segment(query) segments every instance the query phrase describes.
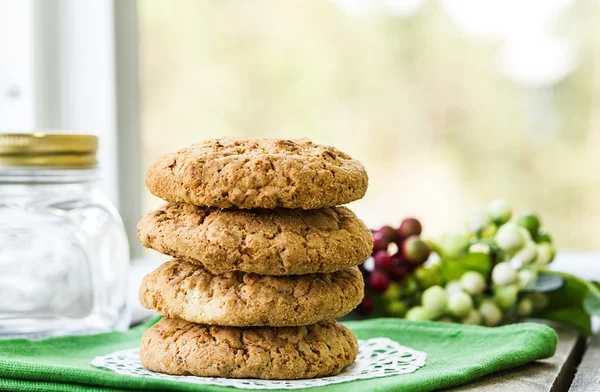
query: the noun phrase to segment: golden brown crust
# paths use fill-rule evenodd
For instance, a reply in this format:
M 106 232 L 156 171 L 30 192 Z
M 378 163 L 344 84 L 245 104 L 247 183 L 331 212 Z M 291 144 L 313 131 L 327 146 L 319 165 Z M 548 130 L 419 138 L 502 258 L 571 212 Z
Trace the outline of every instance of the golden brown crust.
M 167 205 L 144 216 L 138 225 L 138 239 L 145 246 L 195 264 L 201 264 L 209 271 L 216 274 L 234 271 L 249 272 L 266 275 L 293 275 L 332 272 L 358 265 L 368 258 L 372 250 L 372 236 L 368 228 L 346 207 L 337 207 L 314 210 L 288 210 L 284 209 L 264 210 L 227 210 L 176 203 Z
M 362 276 L 357 267 L 331 273 L 290 276 L 270 276 L 239 272 L 232 272 L 220 275 L 211 274 L 202 267 L 174 259 L 163 264 L 144 278 L 141 284 L 139 298 L 142 306 L 155 310 L 167 317 L 183 319 L 194 323 L 227 326 L 298 326 L 312 324 L 320 321 L 342 317 L 354 309 L 362 300 L 364 293 L 364 284 Z
M 289 140 L 263 138 L 257 139 L 224 138 L 206 140 L 175 152 L 162 155 L 149 169 L 146 178 L 146 184 L 151 193 L 167 201 L 223 208 L 290 208 L 313 209 L 342 205 L 364 197 L 368 184 L 368 177 L 361 163 L 333 147 L 314 144 L 307 139 Z
M 215 377 L 273 379 L 301 379 L 336 375 L 355 360 L 358 350 L 357 340 L 354 334 L 344 326 L 334 321 L 324 321 L 310 326 L 280 328 L 266 327 L 244 328 L 210 326 L 193 324 L 182 320 L 163 318 L 144 334 L 140 349 L 140 358 L 143 366 L 152 371 L 176 375 L 189 375 Z

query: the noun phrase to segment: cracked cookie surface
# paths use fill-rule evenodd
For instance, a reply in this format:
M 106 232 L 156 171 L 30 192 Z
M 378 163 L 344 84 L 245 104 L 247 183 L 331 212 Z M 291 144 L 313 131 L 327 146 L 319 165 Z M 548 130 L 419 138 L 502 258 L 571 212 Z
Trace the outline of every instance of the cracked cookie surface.
M 215 377 L 273 379 L 301 379 L 336 375 L 355 360 L 358 350 L 357 337 L 346 327 L 334 321 L 324 321 L 309 326 L 276 328 L 268 327 L 239 328 L 235 327 L 223 327 L 193 324 L 179 319 L 171 319 L 163 318 L 147 331 L 142 338 L 140 357 L 143 366 L 152 371 L 176 375 L 189 375 Z
M 183 319 L 194 323 L 227 326 L 301 326 L 344 316 L 360 304 L 364 295 L 364 284 L 362 275 L 357 267 L 330 273 L 289 276 L 272 276 L 238 272 L 231 272 L 220 275 L 212 274 L 202 267 L 177 259 L 173 259 L 163 264 L 143 278 L 138 297 L 143 307 L 155 310 L 166 317 Z
M 358 265 L 370 256 L 372 249 L 372 236 L 370 231 L 354 213 L 345 207 L 336 207 L 313 210 L 262 209 L 258 210 L 224 210 L 178 203 L 171 203 L 144 216 L 138 225 L 138 239 L 145 246 L 162 253 L 202 265 L 211 272 L 217 274 L 233 271 L 249 272 L 266 275 L 294 275 L 331 272 Z
M 223 138 L 206 140 L 175 152 L 162 155 L 152 164 L 147 173 L 146 184 L 151 193 L 167 201 L 223 208 L 290 208 L 313 209 L 341 205 L 363 198 L 368 185 L 368 177 L 362 164 L 334 147 L 315 144 L 306 139 L 290 140 L 263 138 L 254 139 L 234 138 Z

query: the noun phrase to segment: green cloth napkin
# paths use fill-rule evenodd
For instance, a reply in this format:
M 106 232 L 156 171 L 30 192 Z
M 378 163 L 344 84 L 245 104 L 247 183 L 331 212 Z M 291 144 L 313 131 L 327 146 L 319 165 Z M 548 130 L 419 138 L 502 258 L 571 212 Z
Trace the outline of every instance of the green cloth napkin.
M 355 391 L 427 391 L 459 385 L 500 370 L 511 368 L 539 359 L 553 356 L 557 342 L 556 333 L 550 328 L 541 324 L 529 323 L 516 324 L 494 328 L 435 322 L 413 322 L 400 319 L 375 319 L 363 321 L 344 322 L 361 340 L 376 337 L 388 337 L 406 346 L 428 353 L 425 366 L 410 374 L 350 382 L 308 389 L 312 392 Z M 94 357 L 139 346 L 140 336 L 157 320 L 153 320 L 123 333 L 118 333 L 52 338 L 37 341 L 22 339 L 0 341 L 0 390 L 23 391 L 103 391 L 128 390 L 219 391 L 244 391 L 236 388 L 199 385 L 119 375 L 111 371 L 92 367 L 90 363 Z

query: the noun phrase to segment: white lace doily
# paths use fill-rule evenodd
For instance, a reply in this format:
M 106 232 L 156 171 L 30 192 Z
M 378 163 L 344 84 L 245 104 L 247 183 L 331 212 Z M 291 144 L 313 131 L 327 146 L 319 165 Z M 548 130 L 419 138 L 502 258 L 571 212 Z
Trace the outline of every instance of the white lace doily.
M 277 380 L 243 379 L 185 376 L 175 376 L 149 371 L 141 365 L 139 357 L 139 348 L 121 351 L 103 356 L 96 357 L 91 364 L 96 367 L 107 369 L 122 375 L 134 376 L 192 384 L 226 386 L 244 389 L 297 389 L 322 386 L 362 379 L 367 379 L 412 373 L 425 364 L 426 353 L 414 350 L 404 346 L 388 338 L 373 338 L 365 341 L 359 341 L 359 351 L 356 361 L 336 376 L 302 380 Z

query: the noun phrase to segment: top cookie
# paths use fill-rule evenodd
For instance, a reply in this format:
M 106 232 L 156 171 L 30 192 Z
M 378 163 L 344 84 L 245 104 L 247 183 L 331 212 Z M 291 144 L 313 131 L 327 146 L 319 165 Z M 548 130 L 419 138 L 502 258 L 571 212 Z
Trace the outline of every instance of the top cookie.
M 291 208 L 312 209 L 342 205 L 364 197 L 368 183 L 368 177 L 361 163 L 333 147 L 315 144 L 306 139 L 290 140 L 263 138 L 258 139 L 225 138 L 206 140 L 175 152 L 162 155 L 149 169 L 146 178 L 146 184 L 151 193 L 167 201 L 223 208 Z

